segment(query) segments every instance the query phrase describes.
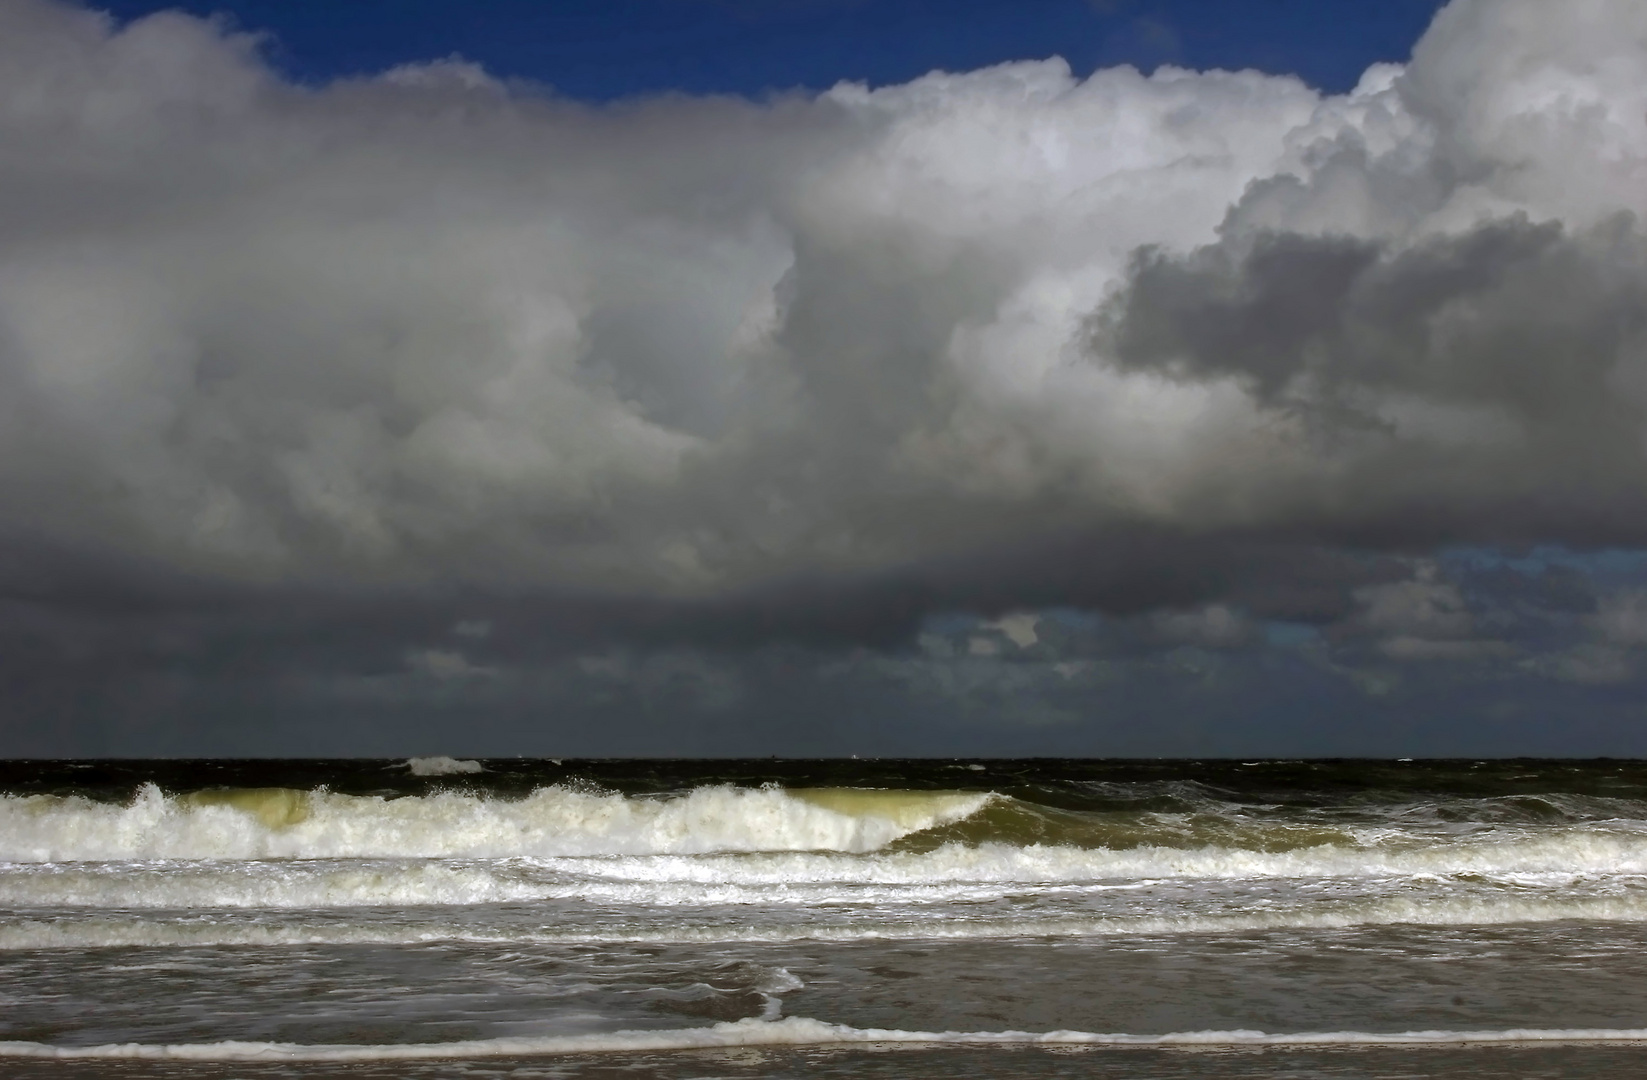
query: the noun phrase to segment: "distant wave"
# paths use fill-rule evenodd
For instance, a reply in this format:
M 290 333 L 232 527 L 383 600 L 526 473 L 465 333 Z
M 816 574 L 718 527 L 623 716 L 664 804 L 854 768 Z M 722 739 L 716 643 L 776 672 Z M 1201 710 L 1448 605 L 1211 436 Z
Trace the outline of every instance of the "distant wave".
M 515 1037 L 431 1044 L 327 1045 L 229 1041 L 197 1044 L 128 1044 L 67 1047 L 28 1042 L 0 1042 L 0 1057 L 20 1058 L 197 1061 L 275 1061 L 328 1062 L 459 1059 L 682 1050 L 720 1047 L 915 1044 L 986 1046 L 1143 1046 L 1195 1048 L 1283 1046 L 1315 1047 L 1647 1042 L 1647 1029 L 1565 1029 L 1437 1030 L 1383 1033 L 1352 1031 L 1271 1034 L 1252 1030 L 1207 1030 L 1154 1035 L 1068 1031 L 1037 1033 L 1010 1031 L 935 1032 L 858 1028 L 799 1017 L 770 1020 L 747 1019 L 700 1028 L 631 1031 L 556 1037 Z
M 484 772 L 484 767 L 479 761 L 453 758 L 448 756 L 412 757 L 403 764 L 413 777 L 432 777 L 467 774 L 478 774 Z

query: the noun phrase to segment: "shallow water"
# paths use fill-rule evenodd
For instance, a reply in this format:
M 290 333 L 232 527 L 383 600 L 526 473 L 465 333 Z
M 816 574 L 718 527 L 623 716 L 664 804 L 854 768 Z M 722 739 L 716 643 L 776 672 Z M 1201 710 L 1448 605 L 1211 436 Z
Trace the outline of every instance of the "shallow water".
M 1244 1076 L 1621 1075 L 1647 1042 L 1647 767 L 1631 762 L 480 762 L 5 763 L 0 772 L 0 1062 L 7 1075 L 304 1076 L 867 1076 Z

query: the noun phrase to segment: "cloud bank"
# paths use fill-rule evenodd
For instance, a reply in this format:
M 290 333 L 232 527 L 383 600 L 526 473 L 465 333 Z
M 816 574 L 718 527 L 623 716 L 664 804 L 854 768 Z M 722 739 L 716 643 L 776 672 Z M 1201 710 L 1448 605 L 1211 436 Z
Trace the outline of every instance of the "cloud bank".
M 590 108 L 451 59 L 312 88 L 282 81 L 249 35 L 173 13 L 126 24 L 53 0 L 0 4 L 0 564 L 8 636 L 35 671 L 346 667 L 463 686 L 501 685 L 510 665 L 582 654 L 597 682 L 615 650 L 698 648 L 892 648 L 906 686 L 924 625 L 952 610 L 1000 621 L 945 671 L 1047 647 L 1021 613 L 1061 606 L 1119 619 L 1139 647 L 1249 648 L 1272 620 L 1319 628 L 1334 645 L 1385 660 L 1522 661 L 1429 555 L 1452 547 L 1647 546 L 1647 9 L 1633 0 L 1453 0 L 1402 65 L 1377 65 L 1343 97 L 1260 72 L 1106 69 L 1080 80 L 1058 59 L 761 101 L 668 97 Z M 1627 669 L 1640 600 L 1594 600 L 1530 672 L 1592 685 Z M 739 682 L 684 652 L 677 673 L 726 702 Z M 1060 686 L 1099 662 L 1073 654 L 1046 662 Z

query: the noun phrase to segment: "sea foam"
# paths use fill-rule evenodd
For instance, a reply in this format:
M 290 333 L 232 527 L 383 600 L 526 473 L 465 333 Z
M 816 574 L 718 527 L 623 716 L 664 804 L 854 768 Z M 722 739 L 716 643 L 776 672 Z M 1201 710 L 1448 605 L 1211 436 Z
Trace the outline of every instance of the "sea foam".
M 11 918 L 0 920 L 0 950 L 166 947 L 400 945 L 439 942 L 559 946 L 782 944 L 799 942 L 930 941 L 981 941 L 1155 937 L 1166 935 L 1338 930 L 1383 926 L 1508 926 L 1571 921 L 1647 923 L 1647 895 L 1622 897 L 1368 898 L 1335 904 L 1277 905 L 1243 913 L 1029 917 L 911 916 L 864 919 L 825 918 L 785 923 L 723 919 L 716 921 L 609 920 L 606 924 L 521 926 L 452 918 L 387 922 L 381 919 L 214 920 L 197 917 L 161 919 L 116 913 L 91 917 Z
M 553 1037 L 514 1037 L 441 1043 L 370 1045 L 306 1045 L 286 1043 L 228 1041 L 194 1044 L 126 1044 L 65 1047 L 29 1042 L 0 1042 L 0 1057 L 70 1060 L 267 1061 L 332 1062 L 551 1056 L 596 1053 L 664 1051 L 724 1047 L 914 1044 L 1016 1047 L 1025 1046 L 1144 1046 L 1193 1048 L 1494 1045 L 1515 1044 L 1647 1042 L 1647 1029 L 1562 1029 L 1430 1030 L 1381 1033 L 1357 1031 L 1274 1033 L 1241 1029 L 1174 1032 L 1162 1034 L 1105 1033 L 1063 1030 L 1040 1033 L 1016 1031 L 955 1031 L 937 1032 L 852 1027 L 801 1017 L 775 1019 L 744 1019 L 701 1028 L 626 1031 Z

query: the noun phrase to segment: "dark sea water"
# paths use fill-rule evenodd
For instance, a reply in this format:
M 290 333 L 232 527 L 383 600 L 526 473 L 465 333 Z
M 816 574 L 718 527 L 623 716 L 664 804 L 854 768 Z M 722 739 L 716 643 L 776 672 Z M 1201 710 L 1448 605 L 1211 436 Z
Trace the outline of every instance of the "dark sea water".
M 0 1077 L 705 1077 L 1647 1077 L 1647 763 L 1628 761 L 592 761 L 415 759 L 408 761 L 0 762 Z

